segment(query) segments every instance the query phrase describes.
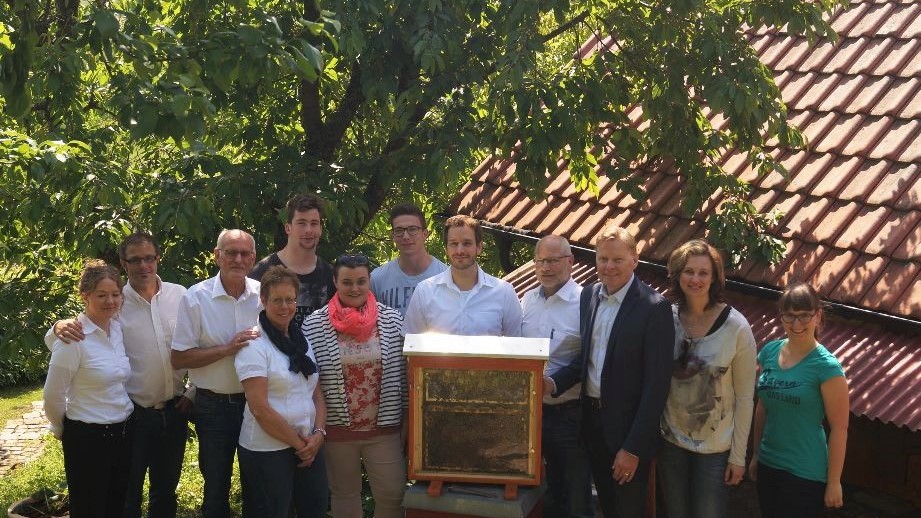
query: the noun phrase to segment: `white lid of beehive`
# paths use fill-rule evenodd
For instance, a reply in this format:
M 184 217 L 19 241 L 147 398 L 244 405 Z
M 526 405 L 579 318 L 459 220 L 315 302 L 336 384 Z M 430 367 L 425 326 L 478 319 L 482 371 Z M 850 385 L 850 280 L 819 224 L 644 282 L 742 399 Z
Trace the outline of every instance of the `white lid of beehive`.
M 549 355 L 549 346 L 550 340 L 546 338 L 536 338 L 456 335 L 433 333 L 407 334 L 405 338 L 403 353 L 408 356 L 444 356 L 467 357 L 504 358 L 547 360 Z

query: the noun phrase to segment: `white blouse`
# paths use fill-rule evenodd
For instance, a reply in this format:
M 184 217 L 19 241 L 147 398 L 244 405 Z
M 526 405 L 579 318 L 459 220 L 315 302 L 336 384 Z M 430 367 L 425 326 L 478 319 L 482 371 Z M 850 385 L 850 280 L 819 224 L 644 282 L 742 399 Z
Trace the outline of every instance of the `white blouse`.
M 263 329 L 259 326 L 260 336 L 237 353 L 234 362 L 239 381 L 255 377 L 267 377 L 267 396 L 269 406 L 283 417 L 303 437 L 312 433 L 316 415 L 313 396 L 318 380 L 318 375 L 314 374 L 306 378 L 303 374 L 289 371 L 289 358 L 270 342 Z M 247 404 L 244 411 L 244 416 L 239 438 L 239 445 L 251 451 L 274 451 L 286 449 L 289 445 L 273 437 L 263 430 L 256 420 Z M 312 349 L 308 349 L 307 355 L 316 363 Z
M 51 425 L 51 430 L 55 437 L 61 438 L 65 414 L 71 420 L 99 424 L 110 424 L 125 421 L 133 411 L 133 405 L 127 393 L 127 384 L 130 374 L 130 364 L 123 345 L 121 327 L 115 318 L 110 323 L 110 331 L 108 335 L 82 313 L 76 318 L 83 326 L 85 340 L 67 345 L 58 339 L 54 342 L 43 395 L 45 413 Z

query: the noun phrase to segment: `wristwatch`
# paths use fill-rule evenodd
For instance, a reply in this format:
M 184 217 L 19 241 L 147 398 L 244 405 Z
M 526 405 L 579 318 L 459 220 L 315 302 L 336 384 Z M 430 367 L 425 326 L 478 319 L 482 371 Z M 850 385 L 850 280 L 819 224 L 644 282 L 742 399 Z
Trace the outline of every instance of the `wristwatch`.
M 318 427 L 314 429 L 312 433 L 314 434 L 319 433 L 325 438 L 326 438 L 327 434 L 326 430 L 324 428 L 320 428 Z

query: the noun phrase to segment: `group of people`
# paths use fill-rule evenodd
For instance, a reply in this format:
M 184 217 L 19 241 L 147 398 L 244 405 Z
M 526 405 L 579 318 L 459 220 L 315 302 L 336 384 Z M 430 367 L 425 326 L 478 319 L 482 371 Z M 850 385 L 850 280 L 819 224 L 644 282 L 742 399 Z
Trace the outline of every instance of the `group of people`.
M 476 260 L 484 245 L 480 222 L 465 216 L 448 217 L 442 230 L 448 265 L 433 257 L 424 247 L 430 231 L 423 213 L 411 203 L 394 206 L 389 217 L 398 257 L 374 270 L 364 255 L 341 255 L 330 265 L 316 254 L 323 228 L 321 199 L 299 194 L 287 202 L 286 247 L 257 262 L 254 237 L 239 229 L 221 231 L 214 252 L 218 274 L 187 289 L 161 280 L 156 272 L 162 251 L 153 237 L 142 232 L 128 236 L 118 249 L 127 284 L 116 269 L 100 261 L 88 261 L 79 283 L 85 310 L 74 319 L 57 322 L 45 337 L 52 353 L 43 397 L 53 434 L 62 440 L 73 517 L 140 517 L 144 478 L 149 476 L 148 517 L 172 517 L 191 415 L 199 441 L 198 464 L 204 479 L 203 517 L 228 517 L 234 455 L 239 459 L 243 517 L 327 516 L 362 517 L 362 466 L 366 469 L 378 517 L 403 516 L 408 389 L 403 346 L 404 334 L 430 331 L 453 334 L 549 338 L 550 356 L 545 370 L 542 438 L 548 485 L 546 516 L 594 516 L 591 488 L 593 480 L 605 517 L 642 517 L 651 461 L 656 459 L 668 517 L 725 517 L 728 487 L 742 480 L 753 413 L 756 448 L 748 471 L 757 481 L 764 516 L 817 516 L 824 505 L 841 506 L 841 476 L 848 418 L 847 386 L 841 366 L 816 340 L 823 309 L 818 295 L 806 284 L 791 285 L 780 300 L 780 315 L 787 337 L 764 345 L 756 360 L 755 339 L 744 316 L 721 299 L 725 281 L 720 253 L 704 241 L 694 240 L 676 249 L 668 263 L 673 305 L 633 274 L 639 263 L 635 238 L 623 228 L 609 226 L 597 237 L 596 264 L 599 282 L 582 289 L 572 278 L 573 252 L 564 237 L 546 236 L 535 244 L 534 267 L 539 285 L 519 299 L 511 285 L 484 272 Z M 826 448 L 823 417 L 832 429 Z

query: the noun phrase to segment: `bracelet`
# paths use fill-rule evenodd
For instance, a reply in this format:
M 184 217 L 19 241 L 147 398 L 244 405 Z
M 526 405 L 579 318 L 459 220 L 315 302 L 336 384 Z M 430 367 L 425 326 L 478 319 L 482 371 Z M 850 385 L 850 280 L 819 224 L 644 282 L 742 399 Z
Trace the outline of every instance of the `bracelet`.
M 325 439 L 327 435 L 327 434 L 326 430 L 323 428 L 318 427 L 313 430 L 312 434 L 320 433 Z

